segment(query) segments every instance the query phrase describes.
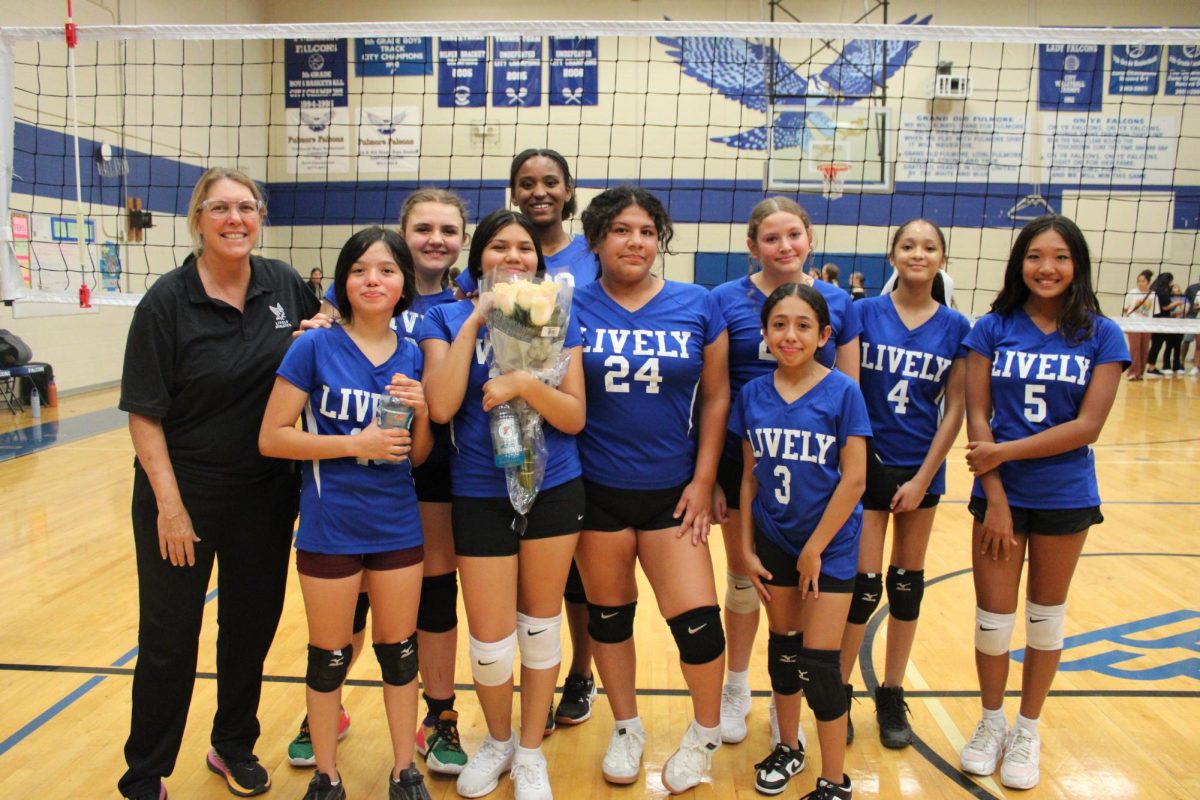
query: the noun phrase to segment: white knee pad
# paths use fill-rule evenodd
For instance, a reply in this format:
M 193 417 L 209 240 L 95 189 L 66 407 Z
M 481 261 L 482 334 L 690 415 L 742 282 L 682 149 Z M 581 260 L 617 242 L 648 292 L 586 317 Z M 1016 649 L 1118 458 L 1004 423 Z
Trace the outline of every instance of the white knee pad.
M 975 617 L 975 648 L 986 655 L 996 656 L 1008 654 L 1016 617 L 1015 613 L 1003 614 L 993 613 L 977 607 Z
M 749 614 L 757 611 L 759 607 L 759 597 L 753 584 L 748 577 L 740 575 L 727 571 L 727 588 L 725 598 L 725 610 L 736 613 Z
M 471 660 L 471 669 L 474 680 L 482 686 L 497 686 L 505 683 L 513 676 L 513 663 L 516 651 L 517 635 L 515 631 L 500 641 L 492 642 L 482 642 L 469 635 L 469 652 Z
M 1061 650 L 1063 646 L 1063 635 L 1066 605 L 1045 606 L 1027 600 L 1025 620 L 1026 624 L 1026 646 L 1039 650 L 1050 651 Z
M 552 618 L 536 618 L 521 613 L 517 613 L 517 632 L 520 649 L 522 666 L 532 669 L 546 669 L 557 666 L 561 661 L 561 628 L 562 616 L 561 612 Z

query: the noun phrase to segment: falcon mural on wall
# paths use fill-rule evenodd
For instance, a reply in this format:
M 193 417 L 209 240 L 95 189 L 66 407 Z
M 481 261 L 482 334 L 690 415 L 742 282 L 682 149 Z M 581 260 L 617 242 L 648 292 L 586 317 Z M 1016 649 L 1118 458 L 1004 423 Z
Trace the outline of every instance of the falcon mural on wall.
M 885 41 L 853 39 L 846 42 L 837 59 L 817 74 L 806 77 L 786 62 L 773 47 L 761 41 L 727 37 L 656 37 L 685 74 L 748 108 L 766 113 L 769 88 L 768 76 L 772 68 L 776 106 L 792 104 L 803 105 L 803 110 L 777 111 L 773 123 L 775 149 L 802 147 L 811 128 L 831 137 L 836 125 L 834 117 L 820 110 L 821 106 L 843 106 L 855 104 L 872 94 L 879 85 L 906 65 L 919 43 L 914 41 L 887 41 L 884 61 Z M 712 140 L 738 149 L 766 150 L 768 141 L 768 126 L 764 125 Z M 910 15 L 899 24 L 927 25 L 933 16 Z

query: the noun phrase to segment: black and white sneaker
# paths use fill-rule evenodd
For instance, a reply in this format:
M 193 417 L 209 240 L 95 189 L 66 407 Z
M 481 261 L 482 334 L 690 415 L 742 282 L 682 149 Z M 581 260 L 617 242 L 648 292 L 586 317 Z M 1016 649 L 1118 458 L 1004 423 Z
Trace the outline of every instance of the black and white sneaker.
M 554 715 L 557 723 L 570 726 L 584 722 L 591 717 L 593 703 L 597 695 L 597 689 L 594 678 L 570 673 L 565 680 L 560 701 Z
M 844 691 L 846 696 L 847 708 L 847 721 L 846 744 L 849 745 L 853 743 L 855 735 L 851 712 L 851 708 L 853 699 L 853 685 L 847 682 L 844 686 Z
M 755 788 L 761 794 L 774 796 L 784 792 L 790 779 L 803 770 L 805 763 L 804 747 L 794 750 L 782 743 L 778 743 L 773 751 L 767 758 L 755 765 L 756 771 Z
M 886 747 L 892 749 L 901 749 L 912 744 L 913 733 L 908 717 L 910 711 L 904 699 L 903 687 L 887 687 L 880 685 L 875 692 L 876 713 L 881 743 Z
M 852 800 L 852 787 L 850 779 L 844 773 L 842 785 L 834 785 L 823 778 L 818 778 L 816 788 L 811 792 L 800 799 L 803 800 Z

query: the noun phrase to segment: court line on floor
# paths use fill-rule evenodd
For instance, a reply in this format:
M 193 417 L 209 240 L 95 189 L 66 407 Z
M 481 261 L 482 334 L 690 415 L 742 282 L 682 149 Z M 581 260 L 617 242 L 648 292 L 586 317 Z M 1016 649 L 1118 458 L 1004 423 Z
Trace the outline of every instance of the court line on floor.
M 127 414 L 114 407 L 65 417 L 19 428 L 0 434 L 0 462 L 12 459 L 113 431 L 127 425 Z

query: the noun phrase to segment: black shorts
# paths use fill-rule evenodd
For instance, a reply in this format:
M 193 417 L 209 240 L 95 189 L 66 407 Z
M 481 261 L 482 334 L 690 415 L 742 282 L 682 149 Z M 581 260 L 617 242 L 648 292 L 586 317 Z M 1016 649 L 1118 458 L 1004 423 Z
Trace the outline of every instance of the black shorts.
M 799 586 L 800 578 L 796 563 L 798 558 L 782 549 L 765 537 L 756 527 L 754 537 L 756 554 L 763 565 L 772 576 L 770 580 L 763 581 L 768 585 L 794 588 Z M 818 581 L 819 592 L 840 593 L 853 593 L 856 581 L 855 577 L 840 579 L 821 572 Z
M 723 455 L 719 461 L 717 475 L 717 483 L 725 494 L 726 500 L 726 505 L 729 510 L 740 510 L 740 488 L 743 475 L 743 462 L 741 458 L 734 459 L 728 458 Z
M 613 532 L 631 528 L 642 531 L 662 530 L 677 527 L 681 522 L 673 516 L 681 495 L 687 484 L 667 489 L 647 490 L 632 490 L 609 487 L 585 480 L 586 506 L 583 528 L 590 531 Z
M 443 503 L 448 503 L 452 502 L 450 462 L 446 461 L 427 461 L 412 471 L 418 502 Z
M 882 463 L 868 438 L 866 486 L 861 501 L 864 510 L 877 511 L 890 511 L 891 500 L 900 486 L 914 477 L 919 468 L 899 467 L 889 466 Z M 940 501 L 940 496 L 927 493 L 919 504 L 918 508 L 934 508 Z
M 297 549 L 296 554 L 297 573 L 310 577 L 326 579 L 338 579 L 354 576 L 364 570 L 381 571 L 400 569 L 423 562 L 423 545 L 396 550 L 361 554 L 324 554 Z
M 1022 534 L 1053 535 L 1064 535 L 1078 533 L 1094 525 L 1102 523 L 1104 519 L 1098 506 L 1079 508 L 1047 509 L 1034 509 L 1009 506 L 1012 516 L 1014 533 Z M 971 497 L 968 508 L 973 517 L 982 524 L 985 517 L 988 505 L 986 498 Z
M 585 498 L 582 478 L 576 478 L 556 487 L 541 490 L 526 518 L 526 528 L 522 535 L 514 525 L 517 516 L 508 497 L 492 498 L 454 497 L 452 501 L 452 524 L 456 555 L 472 557 L 497 557 L 512 556 L 518 554 L 520 541 L 575 534 L 581 530 L 585 509 Z

